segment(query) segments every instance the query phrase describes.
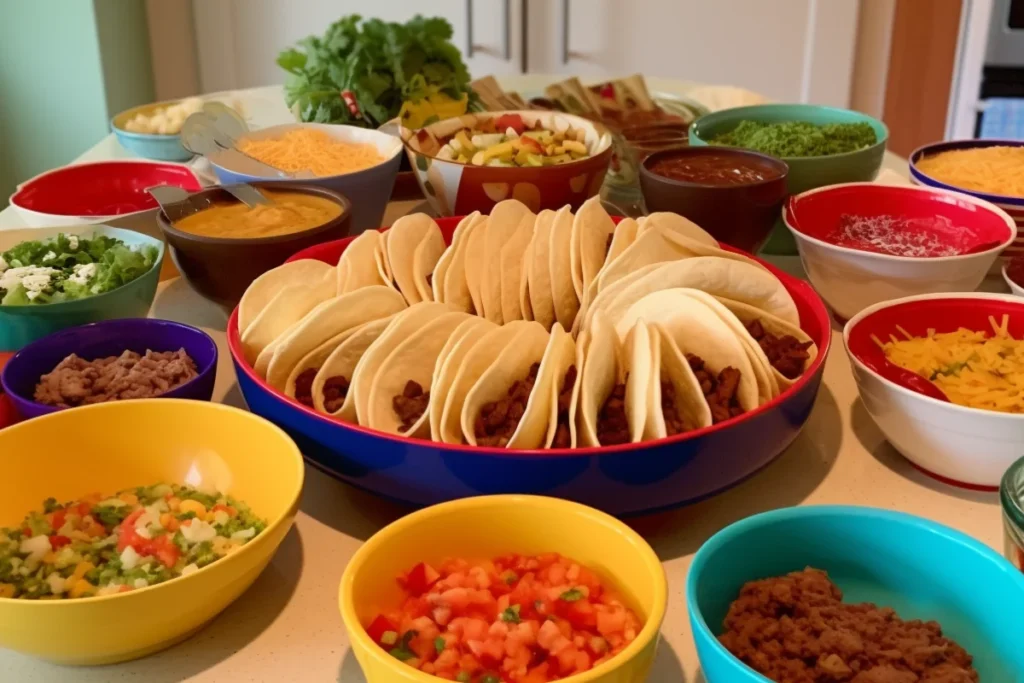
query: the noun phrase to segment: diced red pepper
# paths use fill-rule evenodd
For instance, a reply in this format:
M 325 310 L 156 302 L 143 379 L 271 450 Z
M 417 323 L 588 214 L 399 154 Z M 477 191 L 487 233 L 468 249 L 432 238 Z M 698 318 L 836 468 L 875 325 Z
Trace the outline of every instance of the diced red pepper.
M 402 581 L 404 588 L 415 596 L 419 596 L 427 592 L 431 586 L 440 579 L 440 573 L 428 564 L 421 562 L 412 568 Z
M 536 154 L 542 154 L 544 150 L 540 143 L 534 138 L 527 136 L 522 136 L 520 139 L 522 145 L 528 152 Z
M 145 539 L 136 532 L 135 525 L 139 517 L 145 512 L 144 508 L 139 508 L 127 516 L 121 523 L 118 544 L 118 551 L 122 552 L 130 545 L 140 556 L 154 556 L 163 564 L 168 567 L 173 567 L 177 562 L 180 556 L 180 549 L 174 544 L 172 539 L 169 535 L 165 534 L 154 539 Z
M 63 508 L 53 511 L 50 521 L 52 529 L 56 532 L 62 528 L 66 522 L 67 510 Z
M 378 615 L 367 628 L 367 633 L 372 640 L 379 645 L 383 645 L 382 640 L 384 633 L 390 631 L 397 632 L 398 626 L 391 622 L 388 618 L 383 615 Z
M 66 536 L 60 535 L 51 535 L 49 538 L 52 550 L 56 550 L 71 543 L 71 539 Z
M 495 122 L 495 128 L 499 131 L 503 132 L 509 128 L 514 129 L 519 136 L 526 130 L 526 125 L 519 114 L 505 114 L 498 117 Z

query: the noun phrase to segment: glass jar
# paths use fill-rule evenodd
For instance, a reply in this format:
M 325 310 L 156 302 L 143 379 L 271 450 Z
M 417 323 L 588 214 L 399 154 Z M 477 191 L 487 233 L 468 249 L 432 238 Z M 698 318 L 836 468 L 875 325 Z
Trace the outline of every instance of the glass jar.
M 1019 569 L 1024 572 L 1024 457 L 1012 464 L 1003 477 L 1000 488 L 1000 495 L 1003 514 L 1004 532 L 1004 555 Z

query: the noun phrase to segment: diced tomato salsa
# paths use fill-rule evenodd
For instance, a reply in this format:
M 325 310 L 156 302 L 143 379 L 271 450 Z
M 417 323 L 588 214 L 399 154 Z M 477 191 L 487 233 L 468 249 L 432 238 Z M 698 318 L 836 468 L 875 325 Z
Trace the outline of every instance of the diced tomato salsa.
M 365 627 L 369 636 L 394 657 L 423 672 L 463 683 L 546 683 L 587 671 L 620 653 L 639 633 L 644 623 L 594 572 L 554 552 L 535 556 L 506 555 L 487 562 L 457 558 L 444 561 L 436 568 L 421 562 L 397 578 L 406 595 L 399 608 L 378 615 Z

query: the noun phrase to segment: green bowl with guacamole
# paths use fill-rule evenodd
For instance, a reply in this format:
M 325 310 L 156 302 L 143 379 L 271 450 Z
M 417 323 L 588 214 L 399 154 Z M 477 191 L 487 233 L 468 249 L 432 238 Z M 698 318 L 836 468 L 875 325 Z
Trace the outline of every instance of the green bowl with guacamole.
M 797 194 L 826 185 L 873 180 L 881 167 L 888 138 L 888 130 L 883 122 L 860 112 L 827 106 L 803 104 L 765 104 L 723 110 L 700 117 L 689 129 L 689 143 L 696 146 L 718 144 L 745 148 L 782 158 L 790 168 L 786 187 L 789 194 Z M 779 219 L 762 252 L 769 254 L 797 254 L 797 248 L 792 236 Z

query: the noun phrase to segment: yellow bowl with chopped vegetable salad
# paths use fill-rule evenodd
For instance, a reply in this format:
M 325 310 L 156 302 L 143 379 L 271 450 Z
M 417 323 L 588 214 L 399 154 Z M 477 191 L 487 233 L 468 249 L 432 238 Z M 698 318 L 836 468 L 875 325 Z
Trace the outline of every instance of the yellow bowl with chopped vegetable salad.
M 5 459 L 0 491 L 0 646 L 63 664 L 96 665 L 134 659 L 179 642 L 198 630 L 244 592 L 268 563 L 294 521 L 303 482 L 303 462 L 297 446 L 281 429 L 255 415 L 227 406 L 195 401 L 139 400 L 94 405 L 37 418 L 0 431 L 0 453 L 25 455 Z

